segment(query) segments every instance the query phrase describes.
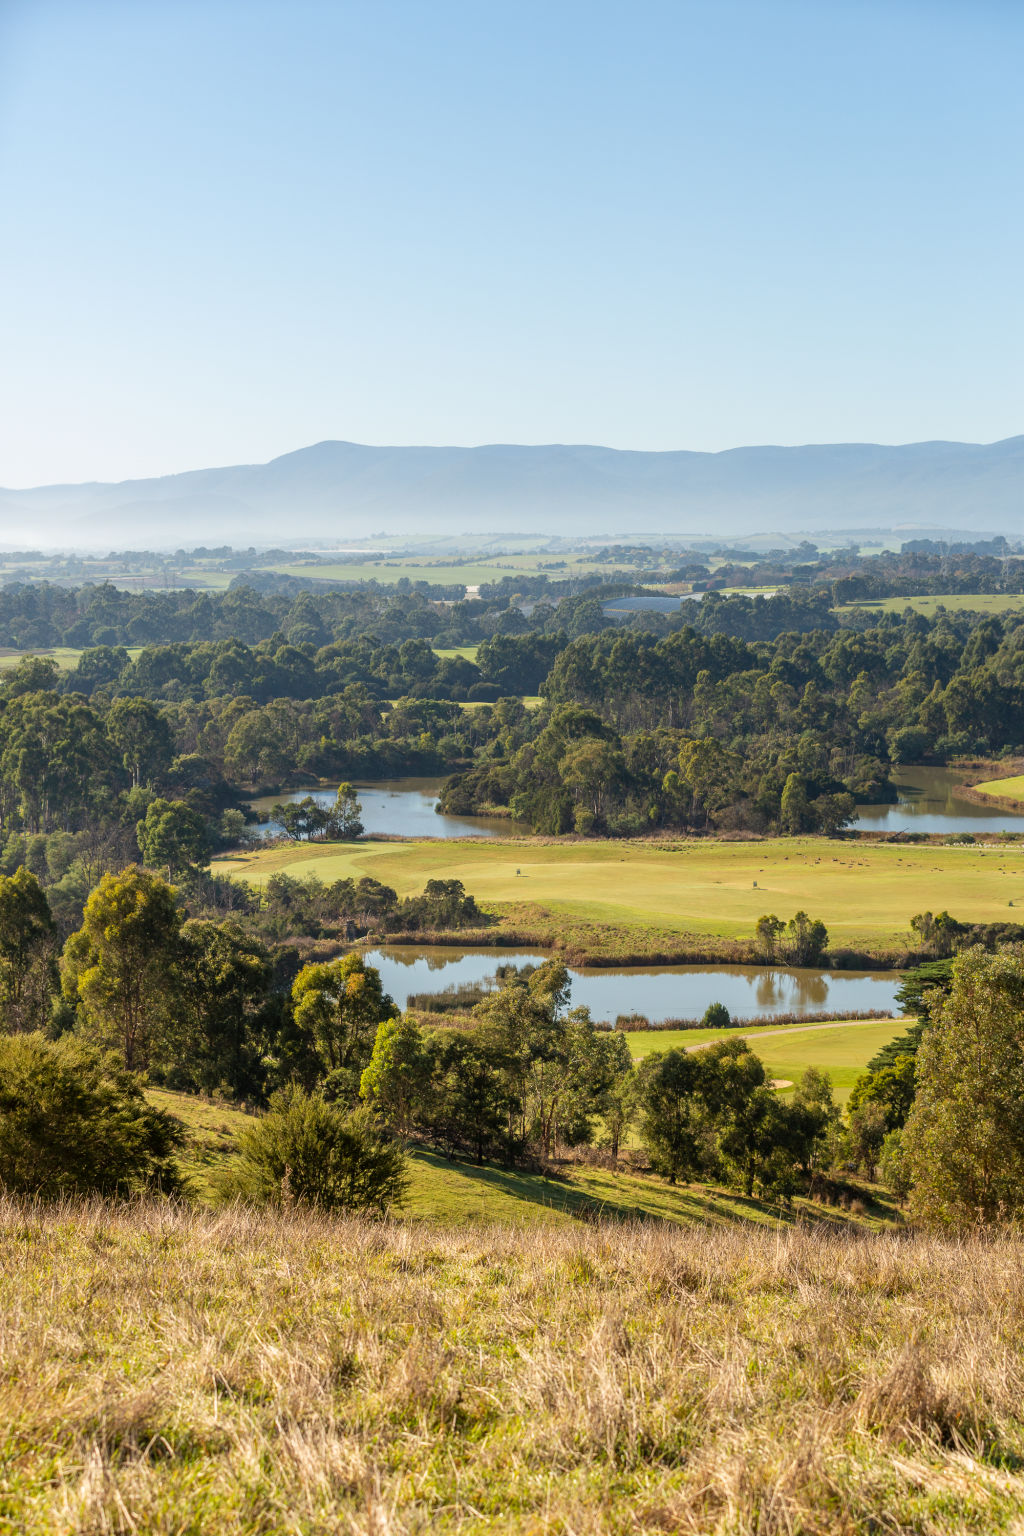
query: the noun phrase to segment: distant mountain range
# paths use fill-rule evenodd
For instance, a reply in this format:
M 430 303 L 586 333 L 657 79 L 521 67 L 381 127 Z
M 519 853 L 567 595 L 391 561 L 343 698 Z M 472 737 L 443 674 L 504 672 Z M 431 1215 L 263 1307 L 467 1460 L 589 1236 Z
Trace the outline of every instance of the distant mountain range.
M 855 444 L 738 448 L 717 453 L 628 451 L 592 446 L 373 447 L 342 441 L 322 442 L 261 464 L 199 470 L 151 479 L 0 491 L 0 543 L 171 548 L 187 543 L 292 544 L 304 538 L 348 540 L 377 534 L 512 533 L 699 538 L 914 527 L 1020 533 L 1024 508 L 1024 435 L 985 445 L 938 441 L 898 446 Z

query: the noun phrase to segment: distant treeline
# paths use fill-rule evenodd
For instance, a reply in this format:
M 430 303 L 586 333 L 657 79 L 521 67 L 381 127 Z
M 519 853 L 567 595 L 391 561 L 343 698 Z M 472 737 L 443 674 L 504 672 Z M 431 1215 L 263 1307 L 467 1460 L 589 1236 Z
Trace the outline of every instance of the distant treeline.
M 1024 625 L 1017 619 L 883 614 L 871 629 L 786 634 L 761 644 L 686 629 L 664 638 L 629 630 L 576 637 L 561 649 L 542 689 L 551 711 L 534 720 L 532 734 L 515 753 L 482 748 L 472 769 L 449 780 L 442 803 L 455 814 L 504 807 L 539 831 L 636 833 L 657 826 L 799 832 L 833 831 L 849 819 L 855 802 L 887 799 L 890 765 L 974 753 L 1017 752 L 1024 742 Z

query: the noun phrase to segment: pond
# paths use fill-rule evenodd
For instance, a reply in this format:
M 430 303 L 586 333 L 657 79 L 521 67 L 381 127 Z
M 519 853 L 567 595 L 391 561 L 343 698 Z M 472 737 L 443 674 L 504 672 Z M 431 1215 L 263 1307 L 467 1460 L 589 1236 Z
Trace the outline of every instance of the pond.
M 435 810 L 444 778 L 435 777 L 410 777 L 385 780 L 355 782 L 366 833 L 372 837 L 384 834 L 416 838 L 498 837 L 529 831 L 526 827 L 507 818 L 441 815 Z M 285 789 L 278 794 L 252 799 L 249 803 L 254 810 L 267 815 L 275 803 L 301 800 L 309 794 L 321 804 L 333 804 L 337 788 L 321 789 L 304 787 Z M 261 837 L 273 836 L 281 830 L 278 824 L 271 822 L 253 830 Z
M 901 831 L 927 833 L 975 833 L 1024 832 L 1024 816 L 994 806 L 977 804 L 953 797 L 953 789 L 962 782 L 962 774 L 951 768 L 918 766 L 893 769 L 892 775 L 899 799 L 897 804 L 858 806 L 854 829 L 890 833 Z
M 699 1018 L 711 1002 L 722 1002 L 736 1017 L 770 1017 L 782 1013 L 894 1010 L 899 974 L 891 972 L 832 972 L 808 969 L 680 965 L 676 966 L 572 969 L 572 1004 L 588 1006 L 597 1021 L 613 1021 L 620 1014 L 639 1012 L 655 1023 L 670 1018 Z M 380 970 L 384 987 L 400 1008 L 412 993 L 441 992 L 450 986 L 486 983 L 501 963 L 538 964 L 549 957 L 538 951 L 510 949 L 461 949 L 411 945 L 386 947 L 366 954 L 365 961 Z

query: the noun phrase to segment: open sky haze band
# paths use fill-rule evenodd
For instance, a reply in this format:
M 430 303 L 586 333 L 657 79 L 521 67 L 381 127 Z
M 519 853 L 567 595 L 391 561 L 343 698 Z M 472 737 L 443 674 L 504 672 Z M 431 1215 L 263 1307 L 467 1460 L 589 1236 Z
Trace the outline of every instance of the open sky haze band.
M 590 442 L 620 447 L 718 449 L 746 443 L 950 438 L 989 442 L 1021 431 L 1021 70 L 1024 12 L 1015 4 L 850 0 L 826 6 L 804 0 L 646 0 L 641 3 L 338 3 L 9 0 L 0 5 L 0 291 L 0 485 L 122 478 L 267 458 L 325 437 L 379 443 Z

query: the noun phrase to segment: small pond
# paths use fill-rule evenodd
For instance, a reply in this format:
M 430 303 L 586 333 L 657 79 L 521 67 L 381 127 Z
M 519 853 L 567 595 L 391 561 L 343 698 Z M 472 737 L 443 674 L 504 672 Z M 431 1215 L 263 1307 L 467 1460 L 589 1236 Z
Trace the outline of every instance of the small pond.
M 526 827 L 507 818 L 440 815 L 435 810 L 444 778 L 430 777 L 410 777 L 354 783 L 362 809 L 362 820 L 367 836 L 386 834 L 415 838 L 499 837 L 529 831 Z M 321 789 L 304 787 L 285 789 L 276 795 L 254 798 L 249 802 L 254 810 L 267 814 L 275 803 L 300 800 L 309 795 L 322 804 L 333 804 L 337 788 Z M 282 829 L 272 822 L 253 830 L 264 837 L 274 835 Z
M 735 1017 L 769 1017 L 782 1013 L 894 1010 L 899 974 L 890 972 L 832 972 L 808 969 L 681 965 L 677 966 L 572 969 L 572 1004 L 588 1006 L 597 1021 L 613 1021 L 620 1014 L 639 1012 L 655 1023 L 672 1017 L 699 1018 L 711 1002 L 723 1002 Z M 444 991 L 447 987 L 486 982 L 501 963 L 538 964 L 549 957 L 537 951 L 493 948 L 461 950 L 447 947 L 395 946 L 366 953 L 366 961 L 380 970 L 384 987 L 400 1008 L 405 1006 L 410 994 Z
M 957 769 L 924 766 L 893 769 L 892 775 L 899 799 L 897 804 L 858 806 L 854 827 L 859 830 L 894 833 L 899 831 L 942 834 L 966 832 L 975 833 L 1024 832 L 1024 815 L 989 805 L 977 804 L 953 797 L 953 788 L 963 781 Z

